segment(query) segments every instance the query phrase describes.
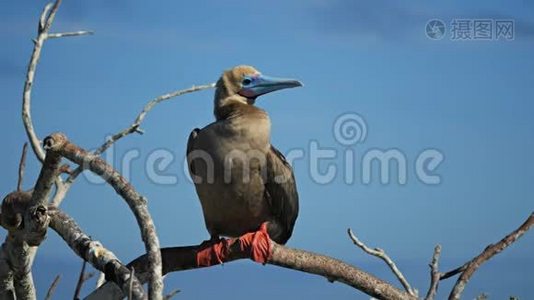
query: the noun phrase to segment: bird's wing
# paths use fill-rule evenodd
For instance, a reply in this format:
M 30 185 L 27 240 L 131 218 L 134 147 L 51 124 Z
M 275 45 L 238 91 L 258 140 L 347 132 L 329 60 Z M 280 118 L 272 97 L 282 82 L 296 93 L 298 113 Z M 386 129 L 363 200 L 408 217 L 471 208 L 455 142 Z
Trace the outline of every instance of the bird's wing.
M 190 175 L 192 178 L 196 175 L 195 170 L 195 168 L 194 159 L 190 159 L 190 154 L 193 150 L 194 142 L 197 136 L 200 131 L 200 129 L 196 128 L 194 129 L 193 129 L 189 136 L 187 145 L 187 149 L 186 152 Z
M 285 158 L 275 147 L 272 146 L 266 157 L 267 167 L 265 189 L 265 197 L 268 202 L 273 220 L 269 223 L 269 234 L 273 240 L 284 245 L 290 237 L 292 233 L 295 222 L 297 218 L 299 208 L 298 197 L 295 180 L 292 168 Z

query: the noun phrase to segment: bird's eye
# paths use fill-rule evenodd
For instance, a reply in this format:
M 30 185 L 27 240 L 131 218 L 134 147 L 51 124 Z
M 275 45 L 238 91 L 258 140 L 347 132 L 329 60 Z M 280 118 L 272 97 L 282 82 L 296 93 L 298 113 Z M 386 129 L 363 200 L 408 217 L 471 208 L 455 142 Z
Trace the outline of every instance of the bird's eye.
M 247 85 L 251 83 L 253 81 L 251 79 L 247 78 L 245 78 L 242 82 L 243 85 Z

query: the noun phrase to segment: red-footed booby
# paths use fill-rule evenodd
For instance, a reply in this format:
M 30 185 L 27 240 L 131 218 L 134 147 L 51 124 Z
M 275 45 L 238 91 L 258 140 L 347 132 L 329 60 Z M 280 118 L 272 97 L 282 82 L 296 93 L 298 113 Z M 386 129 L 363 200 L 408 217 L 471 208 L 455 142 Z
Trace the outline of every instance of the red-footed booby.
M 285 244 L 291 236 L 298 213 L 298 196 L 293 171 L 284 157 L 270 142 L 270 132 L 271 124 L 268 113 L 254 105 L 257 97 L 277 90 L 302 86 L 298 80 L 274 78 L 263 75 L 251 66 L 238 66 L 224 72 L 217 83 L 214 101 L 214 113 L 216 121 L 201 129 L 194 129 L 190 135 L 187 147 L 188 164 L 201 204 L 207 229 L 213 242 L 219 241 L 219 236 L 237 237 L 247 233 L 258 232 L 264 237 L 268 236 L 277 243 Z M 257 235 L 252 235 L 250 242 L 252 257 L 256 261 L 264 263 L 267 259 L 259 244 Z M 221 253 L 215 253 L 220 263 Z

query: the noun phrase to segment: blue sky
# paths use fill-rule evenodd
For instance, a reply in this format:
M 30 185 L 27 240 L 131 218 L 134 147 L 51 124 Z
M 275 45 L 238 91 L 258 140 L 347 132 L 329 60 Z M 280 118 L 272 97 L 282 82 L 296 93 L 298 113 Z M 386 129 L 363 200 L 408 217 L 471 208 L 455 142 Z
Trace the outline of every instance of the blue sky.
M 384 247 L 415 287 L 425 292 L 428 285 L 428 264 L 435 243 L 443 245 L 442 269 L 452 269 L 517 227 L 534 208 L 533 107 L 534 85 L 534 4 L 524 1 L 413 1 L 409 3 L 385 1 L 251 1 L 119 1 L 63 1 L 52 31 L 95 30 L 95 36 L 52 40 L 45 44 L 33 92 L 33 118 L 39 137 L 63 130 L 75 144 L 94 149 L 108 135 L 130 124 L 147 100 L 169 91 L 215 81 L 223 70 L 238 64 L 251 64 L 268 75 L 300 78 L 306 87 L 265 95 L 256 104 L 269 111 L 273 124 L 272 141 L 282 152 L 303 148 L 306 157 L 294 163 L 302 209 L 289 245 L 337 257 L 393 281 L 382 262 L 363 254 L 350 243 L 344 231 L 350 226 L 367 245 Z M 129 175 L 139 191 L 147 197 L 163 246 L 195 244 L 208 237 L 194 189 L 183 174 L 183 159 L 187 137 L 192 128 L 205 126 L 212 121 L 212 91 L 204 91 L 160 104 L 148 115 L 143 126 L 146 133 L 125 138 L 113 150 L 113 164 L 120 169 L 123 156 L 138 151 L 139 155 L 131 164 Z M 215 268 L 170 274 L 166 279 L 167 289 L 180 288 L 184 299 L 201 299 L 229 293 L 237 299 L 298 296 L 314 299 L 368 299 L 365 295 L 339 284 L 331 284 L 322 278 L 242 261 Z M 4 1 L 0 2 L 0 90 L 3 101 L 0 122 L 4 132 L 0 160 L 6 180 L 0 181 L 0 191 L 6 194 L 14 189 L 20 150 L 25 139 L 20 113 L 23 81 L 37 22 L 45 1 Z M 92 184 L 80 177 L 62 206 L 92 237 L 101 241 L 126 262 L 142 254 L 143 248 L 133 216 L 109 186 Z M 332 163 L 342 170 L 347 149 L 356 153 L 356 166 L 370 149 L 397 149 L 406 156 L 408 169 L 407 184 L 381 184 L 376 173 L 370 184 L 364 185 L 358 172 L 354 184 L 345 184 L 341 173 L 329 184 L 318 184 L 310 174 L 309 145 L 313 140 L 322 147 L 336 150 L 337 158 L 319 163 L 322 173 Z M 486 291 L 494 299 L 515 295 L 525 299 L 534 294 L 526 272 L 534 267 L 534 234 L 529 234 L 481 268 L 466 288 L 466 300 Z M 64 275 L 57 292 L 59 298 L 71 297 L 80 262 L 52 231 L 39 252 L 34 273 L 39 294 L 43 295 L 56 274 Z M 515 21 L 514 41 L 450 41 L 450 22 L 454 19 L 510 19 Z M 347 146 L 338 143 L 332 129 L 337 117 L 352 112 L 361 115 L 367 127 L 367 138 L 357 145 Z M 164 174 L 177 174 L 178 184 L 166 185 L 151 182 L 145 168 L 149 156 L 156 150 L 166 149 L 176 157 Z M 424 185 L 413 171 L 418 154 L 427 149 L 436 149 L 446 157 L 434 172 L 441 177 L 440 185 Z M 424 33 L 428 19 L 442 19 L 448 27 L 444 40 L 430 40 Z M 37 177 L 39 165 L 33 156 L 28 162 L 25 185 L 28 189 Z M 445 297 L 453 280 L 441 284 L 440 298 Z

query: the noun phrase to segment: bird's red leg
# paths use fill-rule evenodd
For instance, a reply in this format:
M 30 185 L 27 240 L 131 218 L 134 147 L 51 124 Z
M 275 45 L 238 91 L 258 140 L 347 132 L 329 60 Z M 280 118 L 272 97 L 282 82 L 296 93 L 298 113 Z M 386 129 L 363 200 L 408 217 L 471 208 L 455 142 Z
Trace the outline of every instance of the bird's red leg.
M 267 262 L 270 257 L 271 253 L 271 240 L 267 231 L 267 222 L 263 222 L 258 231 L 245 234 L 239 238 L 240 245 L 241 251 L 250 251 L 250 257 L 253 261 L 264 264 Z
M 247 233 L 238 238 L 228 240 L 223 238 L 215 239 L 212 238 L 210 241 L 205 241 L 200 245 L 196 255 L 197 263 L 198 267 L 205 267 L 220 264 L 226 261 L 231 251 L 240 251 L 240 253 L 244 253 L 254 261 L 260 263 L 265 264 L 270 257 L 271 251 L 271 241 L 267 231 L 267 223 L 265 222 L 260 227 L 258 231 Z M 235 246 L 239 246 L 238 250 Z
M 224 261 L 224 257 L 226 256 L 224 252 L 227 247 L 227 240 L 216 235 L 211 235 L 209 240 L 203 241 L 199 246 L 196 256 L 198 266 L 210 266 L 218 264 L 222 264 Z

